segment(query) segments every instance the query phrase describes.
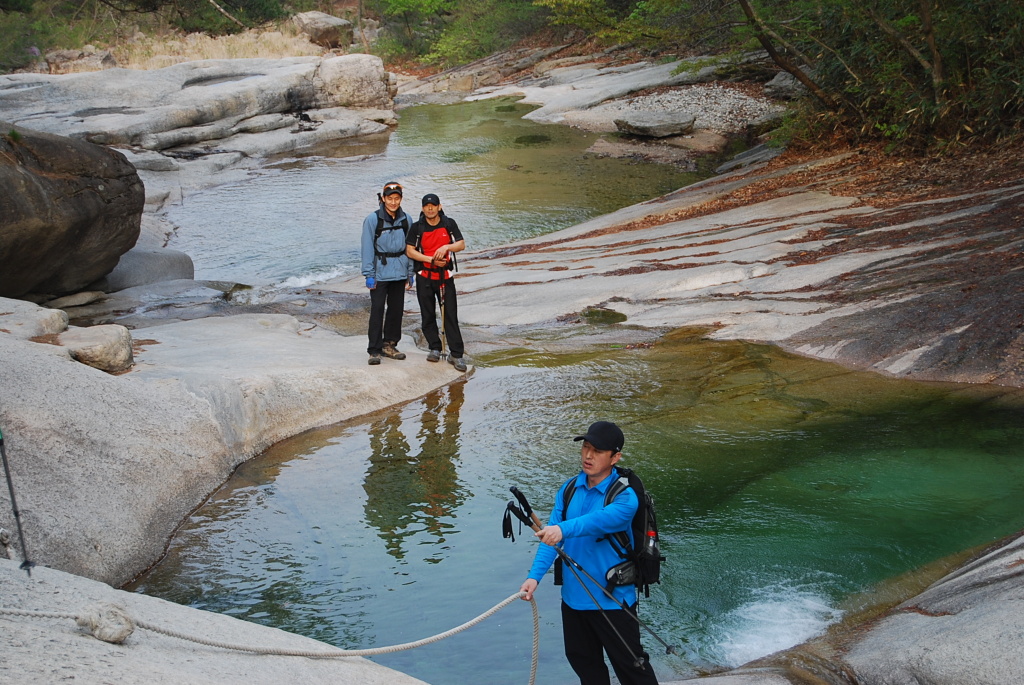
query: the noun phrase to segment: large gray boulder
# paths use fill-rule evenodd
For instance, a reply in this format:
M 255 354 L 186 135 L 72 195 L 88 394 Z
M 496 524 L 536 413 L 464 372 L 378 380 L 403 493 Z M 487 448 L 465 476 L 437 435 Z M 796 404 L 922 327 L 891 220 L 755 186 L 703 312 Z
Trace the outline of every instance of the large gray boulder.
M 379 57 L 358 54 L 326 58 L 302 57 L 279 59 L 236 59 L 195 61 L 147 71 L 116 68 L 98 72 L 63 75 L 13 74 L 0 76 L 0 117 L 28 128 L 82 138 L 99 144 L 141 147 L 152 151 L 202 143 L 211 146 L 243 133 L 255 134 L 284 129 L 285 134 L 297 124 L 296 113 L 319 109 L 354 108 L 390 110 L 393 106 L 390 79 Z M 380 112 L 365 115 L 380 120 Z
M 298 30 L 309 37 L 310 42 L 329 49 L 347 47 L 353 43 L 353 27 L 351 22 L 323 12 L 315 11 L 311 11 L 293 15 L 292 20 Z
M 660 138 L 690 133 L 693 131 L 696 117 L 694 115 L 680 112 L 632 112 L 614 120 L 615 125 L 620 132 L 636 136 Z
M 134 167 L 119 152 L 86 142 L 32 131 L 0 122 L 0 221 L 0 296 L 17 297 L 32 292 L 60 295 L 80 290 L 110 272 L 138 239 L 145 196 L 144 187 Z

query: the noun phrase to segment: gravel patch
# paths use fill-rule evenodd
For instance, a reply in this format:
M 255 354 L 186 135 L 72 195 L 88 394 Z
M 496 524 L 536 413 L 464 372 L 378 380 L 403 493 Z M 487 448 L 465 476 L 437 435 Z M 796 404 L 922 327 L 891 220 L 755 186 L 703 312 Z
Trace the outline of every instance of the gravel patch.
M 683 111 L 695 115 L 695 128 L 724 134 L 740 132 L 750 123 L 768 116 L 781 114 L 786 107 L 764 96 L 753 95 L 738 87 L 716 83 L 686 86 L 607 101 L 589 109 L 567 112 L 563 123 L 592 132 L 610 132 L 616 130 L 614 120 L 624 114 L 634 112 L 670 112 Z

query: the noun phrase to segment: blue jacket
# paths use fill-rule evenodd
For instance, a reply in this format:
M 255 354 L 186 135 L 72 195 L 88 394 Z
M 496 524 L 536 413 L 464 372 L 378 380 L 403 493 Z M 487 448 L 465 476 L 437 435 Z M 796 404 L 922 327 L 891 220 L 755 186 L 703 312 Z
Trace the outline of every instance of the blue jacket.
M 564 485 L 559 489 L 548 525 L 560 525 L 563 535 L 562 547 L 566 554 L 580 564 L 601 586 L 594 584 L 580 571 L 576 571 L 587 587 L 582 586 L 568 564 L 563 567 L 562 600 L 571 608 L 578 610 L 597 610 L 587 588 L 605 610 L 621 608 L 602 592 L 607 570 L 622 561 L 610 542 L 602 537 L 610 533 L 626 531 L 632 541 L 630 525 L 638 507 L 638 499 L 632 488 L 626 488 L 608 506 L 604 507 L 604 498 L 608 488 L 619 476 L 617 469 L 613 469 L 613 473 L 594 488 L 587 487 L 587 475 L 582 472 L 576 477 L 576 490 L 569 504 L 567 512 L 563 512 L 563 497 Z M 540 582 L 558 555 L 553 547 L 541 544 L 528 576 Z M 636 587 L 631 585 L 615 587 L 611 593 L 628 606 L 637 602 Z
M 406 237 L 404 229 L 413 223 L 400 207 L 393 220 L 382 205 L 379 209 L 366 217 L 363 221 L 361 239 L 361 272 L 364 277 L 373 277 L 378 281 L 396 281 L 405 280 L 414 273 L 412 261 L 405 255 Z M 377 251 L 391 254 L 400 253 L 400 256 L 387 256 L 385 265 L 382 259 L 375 255 L 374 241 L 379 216 L 384 219 L 383 230 L 377 242 Z

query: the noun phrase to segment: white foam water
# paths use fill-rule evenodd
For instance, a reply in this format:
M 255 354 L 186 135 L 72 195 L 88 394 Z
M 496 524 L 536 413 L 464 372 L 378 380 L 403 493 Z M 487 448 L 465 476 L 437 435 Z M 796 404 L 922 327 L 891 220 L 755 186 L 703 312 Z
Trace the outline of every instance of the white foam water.
M 280 288 L 301 288 L 324 283 L 338 277 L 349 276 L 355 273 L 359 268 L 355 266 L 342 266 L 331 269 L 317 270 L 287 278 L 276 285 Z
M 832 606 L 828 597 L 814 589 L 781 585 L 775 585 L 755 590 L 749 600 L 720 616 L 709 629 L 711 660 L 729 667 L 737 667 L 750 661 L 796 645 L 823 633 L 827 627 L 840 620 L 843 612 Z

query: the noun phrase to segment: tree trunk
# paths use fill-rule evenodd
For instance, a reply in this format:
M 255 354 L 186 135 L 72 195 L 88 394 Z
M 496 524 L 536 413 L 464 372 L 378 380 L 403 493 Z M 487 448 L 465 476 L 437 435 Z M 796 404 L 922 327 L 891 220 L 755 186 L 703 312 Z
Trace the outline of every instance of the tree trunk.
M 797 65 L 776 49 L 767 34 L 766 29 L 754 11 L 748 0 L 738 0 L 750 24 L 754 28 L 757 38 L 774 62 L 781 68 L 791 74 L 830 110 L 838 109 L 837 102 L 815 82 Z

